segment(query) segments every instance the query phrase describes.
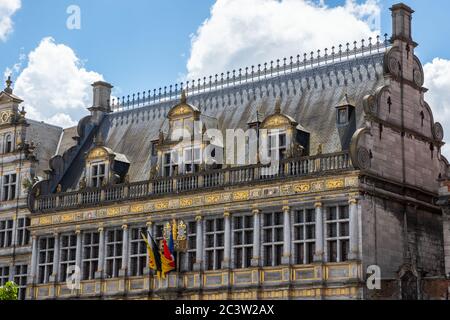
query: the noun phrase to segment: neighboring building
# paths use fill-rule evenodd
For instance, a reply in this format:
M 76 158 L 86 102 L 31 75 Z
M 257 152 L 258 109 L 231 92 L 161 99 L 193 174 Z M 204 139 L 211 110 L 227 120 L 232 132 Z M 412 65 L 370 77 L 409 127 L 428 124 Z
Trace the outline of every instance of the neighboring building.
M 440 191 L 440 196 L 438 202 L 438 204 L 442 206 L 443 214 L 443 229 L 444 243 L 445 265 L 445 274 L 450 281 L 450 180 L 443 180 L 442 185 Z M 448 293 L 450 296 L 450 282 L 448 287 L 449 291 Z
M 48 166 L 49 159 L 54 156 L 62 129 L 57 127 L 27 119 L 24 109 L 20 110 L 19 106 L 23 101 L 13 94 L 11 87 L 12 82 L 9 77 L 6 89 L 0 92 L 0 155 L 1 159 L 0 178 L 0 286 L 9 281 L 15 281 L 20 287 L 19 295 L 21 299 L 25 298 L 25 294 L 31 253 L 31 242 L 29 230 L 30 222 L 30 213 L 27 206 L 27 199 L 28 191 L 37 180 L 48 176 L 43 172 Z
M 60 140 L 64 150 L 51 159 L 48 179 L 33 185 L 28 202 L 31 212 L 32 254 L 27 298 L 32 299 L 102 298 L 157 299 L 420 299 L 445 298 L 444 250 L 441 210 L 435 203 L 440 187 L 439 179 L 447 177 L 447 162 L 440 152 L 443 142 L 442 126 L 435 122 L 430 108 L 424 100 L 424 74 L 420 61 L 414 54 L 416 46 L 411 34 L 412 9 L 400 3 L 392 7 L 393 33 L 391 40 L 376 39 L 319 52 L 317 57 L 298 56 L 154 91 L 140 93 L 110 104 L 111 84 L 95 82 L 91 115 L 79 121 L 74 142 L 74 128 L 65 132 Z M 282 159 L 274 172 L 263 165 L 235 166 L 203 163 L 200 156 L 206 149 L 216 158 L 221 152 L 220 143 L 211 139 L 198 144 L 173 138 L 180 127 L 200 135 L 210 128 L 225 134 L 226 129 L 255 129 L 262 135 L 265 128 L 280 143 L 264 146 Z M 161 281 L 148 270 L 145 244 L 139 235 L 149 230 L 158 240 L 163 237 L 165 224 L 173 219 L 186 223 L 187 251 L 179 256 L 180 271 Z M 381 267 L 382 290 L 367 290 L 366 269 L 373 265 Z M 73 291 L 66 286 L 68 266 L 80 266 L 81 288 Z M 173 163 L 174 150 L 185 157 L 182 163 Z M 249 150 L 256 142 L 250 137 Z

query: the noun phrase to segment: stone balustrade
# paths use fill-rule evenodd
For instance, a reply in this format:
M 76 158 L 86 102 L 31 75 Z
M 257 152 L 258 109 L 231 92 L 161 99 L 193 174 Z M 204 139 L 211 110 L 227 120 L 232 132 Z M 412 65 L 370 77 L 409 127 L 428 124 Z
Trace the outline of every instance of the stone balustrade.
M 121 184 L 99 188 L 89 188 L 84 190 L 40 196 L 34 200 L 34 212 L 49 212 L 79 208 L 81 206 L 92 206 L 123 201 L 137 200 L 171 194 L 176 194 L 205 189 L 210 189 L 245 185 L 252 183 L 264 182 L 289 178 L 312 176 L 319 174 L 333 173 L 353 169 L 348 152 L 331 154 L 283 160 L 277 166 L 257 165 L 207 171 L 193 174 L 159 178 L 151 180 L 126 184 Z

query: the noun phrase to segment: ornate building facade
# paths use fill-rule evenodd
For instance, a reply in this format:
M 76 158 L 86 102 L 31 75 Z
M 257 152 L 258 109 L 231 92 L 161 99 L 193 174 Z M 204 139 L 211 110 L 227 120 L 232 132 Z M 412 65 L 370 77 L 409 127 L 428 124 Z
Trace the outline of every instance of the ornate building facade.
M 27 198 L 28 190 L 38 181 L 38 177 L 45 176 L 44 171 L 50 158 L 54 156 L 58 145 L 58 140 L 62 133 L 62 129 L 44 123 L 40 123 L 26 118 L 25 110 L 20 110 L 19 106 L 23 101 L 13 93 L 10 77 L 7 81 L 7 86 L 0 94 L 0 155 L 1 159 L 0 176 L 1 187 L 0 194 L 0 287 L 9 281 L 13 281 L 19 285 L 19 297 L 24 300 L 27 284 L 27 280 L 31 255 L 31 241 L 29 229 L 31 219 L 27 204 Z
M 444 244 L 441 210 L 435 202 L 440 186 L 439 179 L 447 178 L 448 164 L 440 151 L 443 144 L 443 126 L 435 122 L 430 108 L 424 99 L 424 75 L 420 60 L 413 54 L 417 44 L 412 39 L 411 24 L 413 11 L 404 4 L 392 6 L 393 32 L 391 39 L 372 39 L 309 55 L 297 56 L 153 91 L 140 93 L 110 102 L 112 85 L 104 82 L 93 83 L 94 99 L 89 115 L 61 136 L 57 153 L 48 163 L 47 178 L 34 184 L 28 196 L 28 205 L 31 215 L 32 255 L 30 259 L 27 298 L 32 299 L 124 299 L 416 299 L 443 298 L 442 293 L 427 289 L 430 283 L 445 283 Z M 140 235 L 149 231 L 157 240 L 163 237 L 165 224 L 174 219 L 186 225 L 187 249 L 178 256 L 179 271 L 161 280 L 147 268 L 146 246 Z M 275 167 L 259 162 L 246 165 L 231 165 L 216 161 L 205 163 L 202 158 L 208 153 L 214 159 L 222 154 L 226 143 L 239 137 L 226 135 L 227 129 L 255 130 L 257 138 L 244 134 L 246 160 L 254 156 L 251 147 L 265 148 L 279 159 Z M 369 290 L 366 284 L 368 266 L 377 266 L 381 272 L 382 290 Z M 80 286 L 74 289 L 66 285 L 70 265 L 79 267 Z M 180 140 L 176 133 L 179 128 L 204 138 L 200 141 Z M 215 141 L 210 135 L 211 131 L 228 137 L 226 142 Z M 259 140 L 265 133 L 271 137 L 264 147 Z

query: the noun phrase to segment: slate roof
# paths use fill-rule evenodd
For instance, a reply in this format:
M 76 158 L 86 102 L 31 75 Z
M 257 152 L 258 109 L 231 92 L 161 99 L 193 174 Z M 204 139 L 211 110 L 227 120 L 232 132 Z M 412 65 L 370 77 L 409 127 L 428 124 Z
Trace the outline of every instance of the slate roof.
M 26 141 L 34 143 L 36 147 L 35 154 L 38 161 L 36 172 L 36 175 L 40 177 L 47 177 L 44 171 L 48 169 L 48 163 L 50 159 L 54 156 L 58 146 L 60 136 L 63 130 L 59 127 L 42 122 L 26 119 L 29 126 L 26 131 Z
M 320 144 L 323 148 L 323 153 L 335 153 L 347 148 L 352 135 L 342 135 L 336 124 L 336 108 L 345 98 L 356 105 L 356 128 L 361 127 L 364 120 L 362 102 L 363 98 L 384 84 L 383 69 L 384 52 L 375 52 L 361 57 L 340 62 L 325 64 L 310 69 L 300 70 L 248 83 L 238 83 L 232 87 L 191 94 L 188 98 L 188 103 L 199 108 L 204 119 L 209 119 L 209 127 L 217 127 L 222 130 L 238 128 L 247 129 L 250 122 L 255 121 L 258 109 L 264 117 L 273 114 L 277 99 L 282 96 L 281 111 L 299 123 L 299 127 L 310 133 L 310 154 L 314 155 Z M 167 114 L 179 101 L 166 101 L 131 110 L 109 113 L 102 121 L 98 129 L 104 140 L 105 146 L 117 153 L 125 155 L 130 162 L 129 174 L 130 182 L 148 180 L 151 167 L 151 141 L 157 139 L 160 131 L 167 132 L 168 128 Z M 65 190 L 77 189 L 84 170 L 84 153 L 94 146 L 94 140 L 90 137 L 67 170 L 61 181 Z M 74 128 L 66 129 L 57 154 L 71 145 L 71 138 L 74 134 Z

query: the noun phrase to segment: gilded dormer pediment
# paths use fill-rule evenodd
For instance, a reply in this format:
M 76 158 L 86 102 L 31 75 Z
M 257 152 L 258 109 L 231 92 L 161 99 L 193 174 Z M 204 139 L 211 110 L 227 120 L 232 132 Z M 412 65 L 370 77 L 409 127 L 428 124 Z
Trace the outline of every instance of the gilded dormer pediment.
M 180 103 L 176 105 L 169 111 L 168 116 L 169 120 L 172 120 L 178 118 L 189 118 L 187 117 L 197 118 L 200 113 L 200 112 L 198 108 L 187 103 L 187 99 L 186 94 L 183 90 L 181 98 Z
M 298 124 L 293 118 L 281 112 L 281 102 L 282 101 L 278 100 L 276 105 L 274 114 L 270 115 L 264 119 L 262 123 L 261 128 L 266 129 L 286 129 L 290 127 L 296 127 Z

